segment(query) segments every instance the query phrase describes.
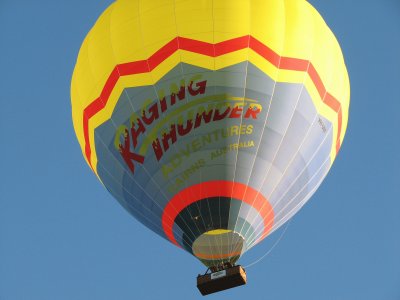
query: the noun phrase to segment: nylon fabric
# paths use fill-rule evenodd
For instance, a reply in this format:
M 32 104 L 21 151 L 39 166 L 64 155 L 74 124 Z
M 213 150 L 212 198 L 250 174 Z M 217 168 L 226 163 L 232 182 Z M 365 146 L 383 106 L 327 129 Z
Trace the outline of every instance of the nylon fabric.
M 307 202 L 326 176 L 342 145 L 347 126 L 350 91 L 349 79 L 341 50 L 336 38 L 317 11 L 306 0 L 252 0 L 248 1 L 208 0 L 120 0 L 113 3 L 99 18 L 82 43 L 71 81 L 71 100 L 74 129 L 86 161 L 106 188 L 130 213 L 152 231 L 194 255 L 209 267 L 224 262 L 234 262 L 247 251 L 285 223 Z

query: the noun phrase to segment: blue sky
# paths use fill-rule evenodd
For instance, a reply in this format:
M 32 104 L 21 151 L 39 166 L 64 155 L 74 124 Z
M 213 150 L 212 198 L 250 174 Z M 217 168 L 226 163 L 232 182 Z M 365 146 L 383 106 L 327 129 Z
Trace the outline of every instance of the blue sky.
M 85 163 L 73 131 L 70 106 L 70 79 L 80 44 L 98 16 L 112 2 L 103 0 L 69 1 L 28 1 L 0 0 L 0 135 L 1 139 L 0 162 L 0 300 L 93 299 L 201 299 L 195 285 L 195 276 L 205 268 L 192 257 L 155 235 L 130 216 L 105 190 Z M 319 10 L 341 43 L 350 76 L 352 90 L 349 127 L 340 154 L 326 179 L 312 199 L 293 219 L 281 241 L 264 260 L 247 269 L 249 283 L 244 287 L 209 296 L 208 299 L 285 299 L 400 300 L 400 152 L 399 84 L 400 80 L 400 0 L 331 1 L 313 0 L 312 4 Z M 267 252 L 281 235 L 282 229 L 245 255 L 241 262 L 247 266 Z

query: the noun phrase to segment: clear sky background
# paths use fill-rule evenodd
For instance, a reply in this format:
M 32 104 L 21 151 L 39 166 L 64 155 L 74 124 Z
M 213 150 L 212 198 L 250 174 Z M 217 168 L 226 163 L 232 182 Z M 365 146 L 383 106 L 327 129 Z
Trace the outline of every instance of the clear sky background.
M 177 299 L 202 299 L 195 285 L 195 276 L 206 270 L 197 260 L 151 232 L 134 219 L 110 196 L 85 163 L 72 127 L 70 101 L 70 79 L 81 42 L 99 15 L 110 4 L 110 0 L 80 0 L 58 1 L 0 0 L 0 300 L 6 300 Z M 400 300 L 400 92 L 400 0 L 311 0 L 312 4 L 319 10 L 341 43 L 351 80 L 350 119 L 346 137 L 338 157 L 326 179 L 312 199 L 294 218 L 280 242 L 264 260 L 247 269 L 248 285 L 210 296 L 206 299 L 279 299 Z M 283 232 L 286 226 L 246 254 L 241 263 L 246 266 L 268 251 Z

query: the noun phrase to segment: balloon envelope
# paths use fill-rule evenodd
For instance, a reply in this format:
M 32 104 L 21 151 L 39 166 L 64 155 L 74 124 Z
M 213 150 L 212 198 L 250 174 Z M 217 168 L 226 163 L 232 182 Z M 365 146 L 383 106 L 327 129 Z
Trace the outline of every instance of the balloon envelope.
M 234 262 L 245 252 L 282 225 L 302 207 L 319 186 L 333 163 L 344 137 L 347 124 L 349 100 L 349 80 L 340 48 L 334 36 L 316 10 L 305 0 L 221 1 L 121 0 L 112 4 L 100 17 L 82 44 L 73 75 L 71 87 L 73 122 L 85 159 L 106 188 L 134 217 L 156 233 L 189 252 L 209 267 L 224 262 Z

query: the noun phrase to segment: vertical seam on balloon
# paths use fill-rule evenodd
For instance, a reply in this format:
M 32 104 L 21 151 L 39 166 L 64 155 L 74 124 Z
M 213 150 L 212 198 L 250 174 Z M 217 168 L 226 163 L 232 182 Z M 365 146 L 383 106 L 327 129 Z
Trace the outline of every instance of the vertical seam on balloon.
M 246 66 L 245 73 L 244 82 L 243 95 L 243 99 L 246 99 L 247 79 L 249 63 L 250 40 L 250 34 L 248 35 L 247 48 Z M 239 147 L 237 147 L 237 152 L 235 158 L 235 166 L 233 176 L 233 180 L 231 181 L 235 182 L 236 176 L 237 168 L 239 153 Z M 235 230 L 240 215 L 240 211 L 242 207 L 242 202 L 240 202 L 238 213 L 232 230 Z M 249 8 L 249 14 L 248 18 L 249 22 L 249 28 L 248 32 L 251 33 L 251 14 L 250 9 L 251 11 L 251 6 L 250 1 L 248 2 Z M 243 122 L 243 111 L 240 117 L 239 133 Z M 242 135 L 238 134 L 238 136 L 237 143 L 240 144 L 241 136 Z M 230 249 L 230 252 L 234 252 L 233 249 Z M 234 243 L 230 244 L 233 245 Z M 246 189 L 247 191 L 247 186 Z M 229 218 L 228 221 L 229 223 Z
M 200 215 L 200 218 L 203 224 L 204 228 L 208 228 L 207 227 L 206 223 L 202 215 Z M 202 168 L 200 168 L 199 171 L 200 183 L 202 180 Z M 210 208 L 207 200 L 207 205 L 210 215 L 210 219 L 212 223 L 211 213 Z M 196 222 L 194 220 L 194 223 L 199 233 L 199 235 L 201 231 Z M 200 212 L 201 210 L 198 203 L 196 203 L 197 210 Z M 191 96 L 189 92 L 188 99 L 186 99 L 186 103 L 189 103 L 189 98 L 190 100 Z M 212 246 L 209 240 L 207 240 L 210 249 L 212 249 Z M 215 51 L 214 46 L 213 44 L 213 55 L 215 55 Z M 188 188 L 188 182 L 185 182 L 185 187 Z M 191 247 L 193 246 L 194 241 L 193 239 Z M 192 218 L 193 218 L 190 212 L 189 210 L 189 213 Z M 176 149 L 175 143 L 174 146 Z M 182 60 L 181 58 L 181 62 L 182 64 Z M 214 226 L 214 224 L 211 225 Z M 213 33 L 214 35 L 214 30 Z M 182 72 L 183 74 L 183 69 Z M 195 234 L 194 237 L 195 239 Z M 193 251 L 192 252 L 193 254 Z
M 170 56 L 177 51 L 179 51 L 179 38 L 178 36 L 172 40 L 176 40 L 175 41 L 174 45 L 176 46 L 175 49 L 170 49 L 171 53 L 163 58 L 159 56 L 156 60 L 157 56 L 156 53 L 151 56 L 147 61 L 148 67 L 152 70 L 156 68 L 163 60 Z M 155 87 L 156 82 L 154 82 L 154 77 L 153 79 L 152 73 L 150 73 L 151 79 L 152 77 L 152 83 L 151 85 L 152 87 L 157 98 L 159 96 Z M 170 199 L 168 199 L 160 187 L 159 190 L 162 195 L 163 195 L 166 200 L 166 203 L 164 207 L 168 204 Z M 195 235 L 191 228 L 188 225 L 184 220 L 185 225 L 189 228 L 189 229 L 192 234 Z M 144 37 L 143 32 L 141 32 L 142 36 L 142 40 L 144 40 Z M 155 64 L 154 65 L 153 68 L 151 62 Z M 198 227 L 196 226 L 198 231 L 200 231 Z M 152 56 L 154 59 L 151 61 Z M 182 238 L 182 244 L 184 240 Z M 182 228 L 182 232 L 184 232 Z M 172 146 L 175 147 L 175 145 Z
M 292 121 L 301 97 L 303 91 L 307 91 L 305 87 L 305 81 L 307 77 L 308 70 L 311 63 L 311 57 L 306 63 L 300 62 L 296 60 L 291 59 L 283 62 L 283 64 L 287 67 L 292 64 L 296 65 L 297 69 L 298 68 L 304 69 L 304 74 L 301 89 L 299 93 L 298 98 L 291 117 L 287 127 L 281 141 L 280 142 L 275 154 L 271 162 L 271 166 L 269 169 L 262 182 L 262 186 L 267 179 L 271 169 L 274 161 L 281 147 L 286 135 Z M 292 158 L 289 162 L 281 176 L 278 182 L 276 183 L 269 196 L 269 199 L 272 199 L 272 195 L 275 190 L 283 180 L 284 176 L 292 162 L 295 158 L 300 150 L 310 131 L 311 131 L 312 125 L 315 121 L 314 117 L 314 122 L 310 126 L 305 137 L 303 139 L 298 149 L 294 154 Z M 279 201 L 273 205 L 274 212 Z M 258 235 L 255 232 L 249 236 L 251 237 L 254 234 Z M 312 57 L 312 54 L 309 56 Z M 257 159 L 255 158 L 254 162 Z
M 175 0 L 173 0 L 174 10 L 174 15 L 176 31 L 177 41 L 177 46 L 179 54 L 180 59 L 180 63 L 179 63 L 182 75 L 182 79 L 186 80 L 185 79 L 185 77 L 182 65 L 182 56 L 180 52 L 181 47 L 178 29 L 178 24 L 176 16 L 176 7 Z M 189 97 L 185 97 L 185 102 L 188 104 L 191 97 L 190 92 L 188 96 Z M 195 237 L 195 233 L 191 230 L 193 229 L 189 227 L 184 220 L 183 220 L 193 235 Z M 200 228 L 198 226 L 194 221 L 197 231 L 200 232 Z M 172 143 L 172 147 L 176 150 L 178 150 L 176 145 Z M 205 228 L 206 226 L 204 219 L 201 217 L 202 222 L 204 226 Z M 192 218 L 194 218 L 193 217 L 190 211 L 189 213 Z M 185 185 L 186 187 L 188 183 L 186 181 Z M 201 169 L 200 171 L 200 179 L 201 177 Z M 198 210 L 200 211 L 200 209 L 198 206 Z M 192 243 L 195 241 L 191 241 Z
M 177 42 L 177 46 L 179 54 L 179 62 L 181 73 L 182 78 L 185 79 L 182 64 L 182 56 L 180 52 L 180 43 L 179 34 L 176 11 L 176 1 L 174 0 L 172 0 L 173 6 L 174 16 L 176 32 Z M 181 240 L 182 242 L 182 247 L 185 242 L 184 237 L 182 234 Z M 186 100 L 186 103 L 188 103 L 188 99 L 184 99 Z M 190 247 L 192 246 L 188 244 L 187 246 Z M 184 233 L 182 229 L 181 228 L 183 235 Z M 174 143 L 173 146 L 175 146 Z M 169 199 L 168 200 L 169 202 Z M 176 234 L 175 235 L 176 237 Z M 193 241 L 192 242 L 193 244 Z
M 255 159 L 256 159 L 258 152 L 260 148 L 261 142 L 263 140 L 265 129 L 266 129 L 270 111 L 272 106 L 272 102 L 274 98 L 275 91 L 278 81 L 279 77 L 279 73 L 282 60 L 282 56 L 278 56 L 276 75 L 276 79 L 274 82 L 269 104 L 264 123 L 256 151 L 255 156 L 254 154 Z M 286 14 L 284 14 L 285 18 L 283 22 L 284 26 L 284 35 L 282 36 L 286 36 L 286 32 L 287 28 L 286 23 Z M 283 53 L 285 46 L 285 39 L 283 39 L 282 44 L 281 50 Z M 286 10 L 285 1 L 282 1 L 283 10 Z M 272 162 L 271 160 L 270 165 L 270 166 L 267 173 L 268 174 L 270 169 L 272 168 Z M 258 193 L 259 195 L 262 188 L 262 186 L 260 186 Z M 258 226 L 254 227 L 257 228 Z M 256 231 L 255 229 L 254 234 Z
M 212 52 L 213 60 L 212 58 L 213 64 L 213 75 L 215 75 L 216 65 L 215 56 L 216 56 L 215 37 L 215 25 L 214 6 L 214 0 L 211 0 L 211 7 L 212 27 Z M 222 219 L 222 218 L 220 214 L 220 197 L 218 198 L 219 206 L 219 221 L 221 225 Z M 214 96 L 216 93 L 216 87 L 215 82 L 213 82 L 214 86 Z M 200 178 L 202 178 L 202 170 L 200 167 Z M 210 213 L 210 219 L 212 219 L 211 214 L 211 210 Z M 222 241 L 221 243 L 221 253 L 222 251 Z M 215 78 L 215 76 L 212 77 Z
M 164 46 L 158 51 L 152 55 L 145 61 L 147 65 L 150 70 L 154 70 L 160 63 L 177 51 L 179 51 L 179 37 L 176 37 L 170 41 L 168 47 Z M 158 94 L 156 89 L 154 85 L 155 83 L 153 79 L 154 79 L 152 74 L 150 71 L 150 76 L 152 80 L 152 84 L 151 85 L 154 91 L 156 97 L 158 97 Z M 168 204 L 169 200 L 160 187 L 159 190 L 162 195 L 165 198 L 166 202 L 165 206 L 166 205 Z M 144 46 L 144 35 L 142 31 L 140 31 L 143 44 Z M 146 168 L 142 164 L 142 168 L 150 175 Z M 159 187 L 157 183 L 155 181 L 151 176 L 149 176 L 158 187 Z M 184 222 L 186 226 L 187 226 L 190 230 L 193 235 L 193 232 L 191 228 Z M 162 55 L 165 50 L 164 57 L 160 55 L 161 53 Z M 140 21 L 140 10 L 139 12 L 139 23 Z M 199 230 L 199 229 L 196 224 L 197 230 Z M 176 46 L 173 48 L 169 46 L 171 46 Z M 141 26 L 138 27 L 142 28 Z M 172 53 L 167 53 L 170 52 Z

